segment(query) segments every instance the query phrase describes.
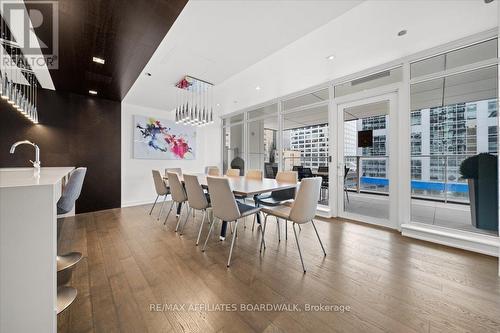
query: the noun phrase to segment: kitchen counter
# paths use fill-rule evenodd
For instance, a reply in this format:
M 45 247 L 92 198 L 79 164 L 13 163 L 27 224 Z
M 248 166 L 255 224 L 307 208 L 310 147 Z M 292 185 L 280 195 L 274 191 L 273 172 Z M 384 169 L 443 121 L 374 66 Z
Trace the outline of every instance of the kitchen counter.
M 33 168 L 0 168 L 0 328 L 0 332 L 57 332 L 56 303 L 57 298 L 56 271 L 57 239 L 57 213 L 56 204 L 62 193 L 62 189 L 74 167 L 43 167 L 38 171 Z
M 0 188 L 9 187 L 29 186 L 48 185 L 54 185 L 69 174 L 75 167 L 42 167 L 39 172 L 34 168 L 0 168 Z

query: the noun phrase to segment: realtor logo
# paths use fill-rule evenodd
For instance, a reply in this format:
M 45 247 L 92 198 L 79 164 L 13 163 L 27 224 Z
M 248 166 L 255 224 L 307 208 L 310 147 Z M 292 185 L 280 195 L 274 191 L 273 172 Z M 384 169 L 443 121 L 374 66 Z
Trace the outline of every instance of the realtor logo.
M 58 1 L 47 1 L 43 0 L 37 1 L 0 0 L 1 5 L 2 17 L 9 27 L 14 41 L 19 47 L 32 68 L 47 66 L 50 69 L 58 69 L 58 29 L 59 25 L 58 8 Z

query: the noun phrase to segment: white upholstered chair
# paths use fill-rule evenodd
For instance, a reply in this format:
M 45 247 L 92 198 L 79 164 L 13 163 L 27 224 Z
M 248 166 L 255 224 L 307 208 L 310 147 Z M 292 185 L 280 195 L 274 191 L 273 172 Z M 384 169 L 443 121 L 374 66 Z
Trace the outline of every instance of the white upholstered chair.
M 202 251 L 205 251 L 211 232 L 215 223 L 215 218 L 235 224 L 234 227 L 230 250 L 227 265 L 229 268 L 235 240 L 238 230 L 238 219 L 254 214 L 259 214 L 260 208 L 242 203 L 238 201 L 236 201 L 230 186 L 228 178 L 222 177 L 211 177 L 207 177 L 207 181 L 214 218 L 210 226 L 208 234 Z
M 291 206 L 286 206 L 266 207 L 262 208 L 262 212 L 266 214 L 263 229 L 263 236 L 261 242 L 261 250 L 265 245 L 264 238 L 268 215 L 270 215 L 292 222 L 295 237 L 304 273 L 307 272 L 306 271 L 298 238 L 296 229 L 296 225 L 300 225 L 306 223 L 311 223 L 314 229 L 324 254 L 326 257 L 326 252 L 323 245 L 313 220 L 316 212 L 316 208 L 320 193 L 322 178 L 320 177 L 316 177 L 312 178 L 305 178 L 302 180 L 295 199 Z

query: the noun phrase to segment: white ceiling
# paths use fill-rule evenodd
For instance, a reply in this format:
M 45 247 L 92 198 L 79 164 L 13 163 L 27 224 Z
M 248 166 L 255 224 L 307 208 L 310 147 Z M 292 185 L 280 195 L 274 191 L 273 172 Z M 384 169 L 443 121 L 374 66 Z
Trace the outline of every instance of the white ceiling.
M 144 71 L 150 72 L 152 76 L 140 75 L 126 96 L 123 102 L 168 110 L 175 109 L 176 95 L 174 84 L 186 74 L 191 75 L 218 84 L 229 78 L 348 11 L 362 2 L 361 0 L 311 1 L 234 1 L 190 0 L 150 60 Z
M 216 88 L 216 99 L 221 105 L 218 109 L 218 114 L 225 114 L 298 92 L 343 76 L 356 73 L 424 50 L 498 27 L 498 0 L 487 4 L 481 0 L 367 0 L 310 33 L 228 79 Z M 398 37 L 397 32 L 405 28 L 408 32 L 404 37 Z M 327 60 L 327 55 L 335 55 L 333 60 Z M 456 57 L 458 63 L 465 57 Z M 261 88 L 257 92 L 256 85 Z

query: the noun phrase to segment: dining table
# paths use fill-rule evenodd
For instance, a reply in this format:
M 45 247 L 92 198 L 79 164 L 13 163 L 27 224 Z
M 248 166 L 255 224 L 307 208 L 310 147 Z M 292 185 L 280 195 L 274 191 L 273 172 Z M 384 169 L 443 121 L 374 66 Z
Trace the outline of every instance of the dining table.
M 263 194 L 275 191 L 296 188 L 299 183 L 287 182 L 280 182 L 274 179 L 268 178 L 257 179 L 244 176 L 221 176 L 228 179 L 233 193 L 238 199 L 245 198 L 253 198 L 256 206 L 259 206 L 257 197 Z M 208 174 L 193 173 L 198 179 L 201 186 L 209 191 L 207 180 Z M 220 235 L 221 239 L 225 239 L 227 225 L 227 221 L 223 221 Z M 261 223 L 259 214 L 257 214 L 257 224 Z M 184 184 L 183 175 L 179 175 L 180 181 Z M 180 214 L 181 205 L 179 205 L 177 209 L 177 214 Z M 163 180 L 168 181 L 168 177 L 165 176 Z

